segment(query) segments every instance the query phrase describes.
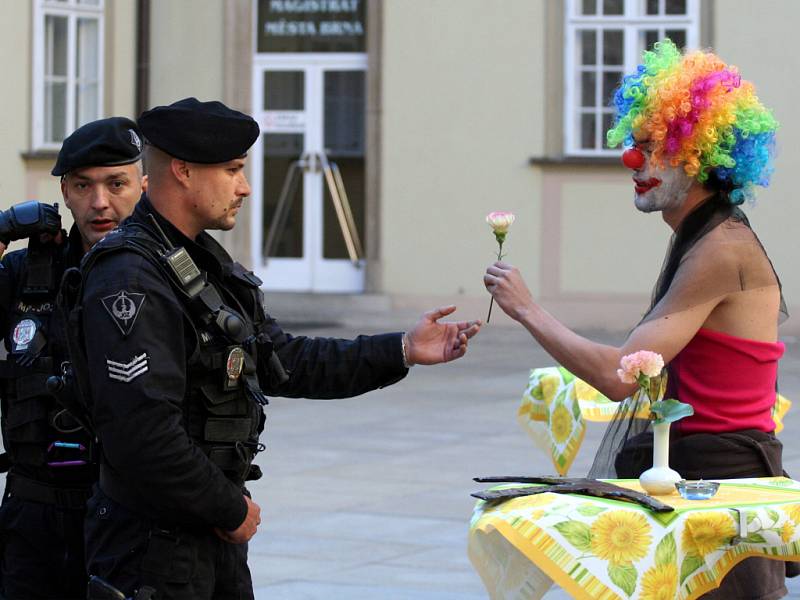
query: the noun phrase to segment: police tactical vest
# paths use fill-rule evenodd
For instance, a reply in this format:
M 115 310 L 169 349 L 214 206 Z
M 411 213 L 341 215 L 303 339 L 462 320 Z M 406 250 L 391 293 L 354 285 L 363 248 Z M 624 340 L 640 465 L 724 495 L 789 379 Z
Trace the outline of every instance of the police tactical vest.
M 0 400 L 2 404 L 2 430 L 4 445 L 13 475 L 52 485 L 89 486 L 97 479 L 95 469 L 91 464 L 92 438 L 47 388 L 48 378 L 59 373 L 62 362 L 66 360 L 65 344 L 56 325 L 54 311 L 57 285 L 64 268 L 65 249 L 57 247 L 43 248 L 33 241 L 24 255 L 10 256 L 7 265 L 14 270 L 16 288 L 7 315 L 6 347 L 9 354 L 0 363 Z M 48 498 L 35 494 L 30 499 L 46 502 Z
M 257 440 L 264 427 L 265 417 L 262 407 L 267 401 L 259 386 L 256 369 L 260 347 L 256 335 L 263 322 L 259 288 L 261 280 L 235 262 L 223 282 L 208 281 L 208 274 L 197 270 L 205 284 L 202 301 L 198 299 L 197 286 L 187 288 L 185 273 L 171 268 L 167 262 L 177 249 L 168 248 L 137 223 L 129 223 L 118 231 L 112 232 L 88 253 L 81 267 L 84 276 L 98 259 L 113 252 L 126 251 L 136 252 L 158 267 L 170 284 L 180 302 L 190 335 L 184 337 L 195 338 L 194 348 L 187 348 L 186 392 L 183 407 L 185 428 L 195 444 L 234 482 L 241 485 L 246 480 L 260 478 L 260 470 L 251 464 L 255 454 L 263 448 Z M 71 330 L 76 334 L 80 332 L 81 293 L 77 293 L 75 305 L 69 317 Z M 88 388 L 88 375 L 84 353 L 82 367 L 76 364 L 76 375 L 81 389 Z M 193 262 L 186 251 L 176 259 L 180 268 L 187 268 L 186 260 Z M 220 288 L 225 288 L 227 293 L 221 295 Z M 80 340 L 79 334 L 72 339 Z
M 241 344 L 225 335 L 195 327 L 199 338 L 199 345 L 189 362 L 187 373 L 187 396 L 185 408 L 187 428 L 190 435 L 216 465 L 222 469 L 231 480 L 242 484 L 250 474 L 250 466 L 255 455 L 261 448 L 258 442 L 259 434 L 263 430 L 265 417 L 261 407 L 266 401 L 258 384 L 256 372 L 256 349 L 253 344 Z

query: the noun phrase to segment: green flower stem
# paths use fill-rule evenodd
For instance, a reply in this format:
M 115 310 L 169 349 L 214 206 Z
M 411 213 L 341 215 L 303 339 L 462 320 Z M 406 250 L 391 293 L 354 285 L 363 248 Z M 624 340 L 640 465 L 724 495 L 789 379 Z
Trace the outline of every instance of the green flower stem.
M 502 234 L 495 233 L 495 236 L 498 241 L 499 247 L 497 258 L 498 261 L 502 259 L 502 250 L 503 242 L 506 234 Z M 490 320 L 493 304 L 494 296 L 492 296 L 490 301 L 490 305 L 486 321 L 487 325 Z

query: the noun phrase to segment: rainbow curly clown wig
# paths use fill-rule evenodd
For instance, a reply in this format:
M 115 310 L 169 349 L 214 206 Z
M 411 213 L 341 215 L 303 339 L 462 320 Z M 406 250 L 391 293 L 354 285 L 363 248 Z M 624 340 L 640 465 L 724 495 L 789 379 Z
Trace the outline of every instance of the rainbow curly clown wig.
M 731 203 L 738 204 L 753 197 L 754 185 L 767 186 L 773 169 L 775 131 L 778 124 L 771 112 L 759 102 L 752 83 L 741 79 L 736 67 L 727 65 L 712 52 L 694 51 L 683 56 L 671 40 L 655 43 L 654 49 L 645 53 L 635 73 L 625 76 L 614 97 L 616 116 L 614 125 L 607 133 L 609 145 L 615 147 L 620 144 L 633 145 L 636 139 L 647 139 L 651 144 L 651 161 L 662 167 L 666 162 L 675 168 L 682 163 L 688 175 L 727 192 Z

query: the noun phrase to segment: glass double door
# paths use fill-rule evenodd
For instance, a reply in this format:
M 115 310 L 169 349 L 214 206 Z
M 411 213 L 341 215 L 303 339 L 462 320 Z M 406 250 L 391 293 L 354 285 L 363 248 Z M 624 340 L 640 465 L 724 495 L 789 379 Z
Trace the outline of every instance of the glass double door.
M 365 245 L 365 141 L 366 57 L 362 55 L 317 56 L 295 55 L 256 59 L 253 90 L 255 115 L 261 129 L 260 138 L 252 150 L 254 199 L 253 208 L 252 252 L 256 271 L 263 280 L 265 288 L 278 291 L 363 292 L 364 278 L 363 260 L 353 260 L 335 203 L 343 196 L 349 205 L 361 245 Z M 329 164 L 340 173 L 339 188 L 335 186 L 331 170 L 323 168 Z

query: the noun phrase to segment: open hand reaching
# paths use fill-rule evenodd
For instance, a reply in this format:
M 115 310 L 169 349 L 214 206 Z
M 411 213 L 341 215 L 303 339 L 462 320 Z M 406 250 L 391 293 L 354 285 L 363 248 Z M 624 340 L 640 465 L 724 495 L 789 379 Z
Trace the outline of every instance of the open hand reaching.
M 405 334 L 406 338 L 406 356 L 410 365 L 417 364 L 429 365 L 452 361 L 463 356 L 467 350 L 468 340 L 478 333 L 481 326 L 481 321 L 477 320 L 453 322 L 442 322 L 438 320 L 452 313 L 457 309 L 454 305 L 449 305 L 425 313 L 413 328 Z

